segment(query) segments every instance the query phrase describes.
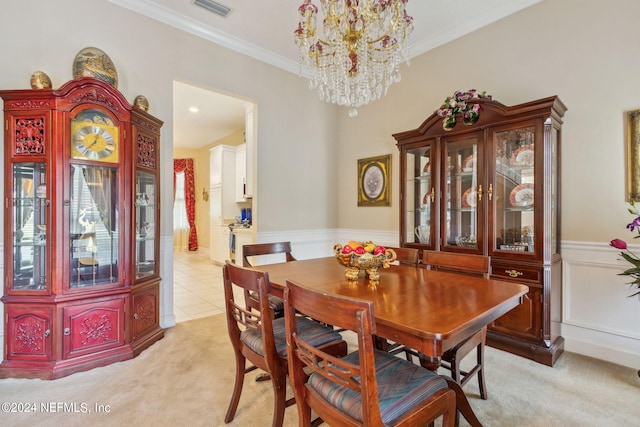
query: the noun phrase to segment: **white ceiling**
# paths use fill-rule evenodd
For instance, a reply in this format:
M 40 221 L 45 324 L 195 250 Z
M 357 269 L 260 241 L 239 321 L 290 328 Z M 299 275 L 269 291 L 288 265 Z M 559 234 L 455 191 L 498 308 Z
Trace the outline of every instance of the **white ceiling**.
M 303 0 L 215 0 L 232 10 L 227 17 L 223 18 L 194 4 L 194 0 L 109 0 L 114 3 L 129 9 L 296 74 L 299 74 L 298 55 L 293 38 L 293 31 L 297 27 L 298 17 L 297 9 Z M 407 2 L 407 11 L 414 19 L 414 31 L 411 36 L 410 47 L 410 57 L 416 56 L 541 1 L 537 0 L 412 0 Z M 245 101 L 238 100 L 203 89 L 192 87 L 183 83 L 175 83 L 174 88 L 174 146 L 194 148 L 206 145 L 243 127 Z M 184 112 L 191 105 L 201 108 L 198 114 Z

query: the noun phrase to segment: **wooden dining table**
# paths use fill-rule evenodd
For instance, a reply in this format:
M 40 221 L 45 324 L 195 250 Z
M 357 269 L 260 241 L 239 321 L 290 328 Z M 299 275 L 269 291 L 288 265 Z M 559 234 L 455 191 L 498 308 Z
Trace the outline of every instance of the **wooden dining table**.
M 380 276 L 379 281 L 370 281 L 363 270 L 357 280 L 348 280 L 345 276 L 345 267 L 339 264 L 335 257 L 327 257 L 258 266 L 254 268 L 268 273 L 272 294 L 281 296 L 288 280 L 318 291 L 373 301 L 376 326 L 376 335 L 404 345 L 422 353 L 437 365 L 444 351 L 465 339 L 517 306 L 528 291 L 528 286 L 516 283 L 430 270 L 408 266 L 393 265 L 379 270 Z M 462 414 L 471 425 L 481 425 L 465 399 L 460 408 Z

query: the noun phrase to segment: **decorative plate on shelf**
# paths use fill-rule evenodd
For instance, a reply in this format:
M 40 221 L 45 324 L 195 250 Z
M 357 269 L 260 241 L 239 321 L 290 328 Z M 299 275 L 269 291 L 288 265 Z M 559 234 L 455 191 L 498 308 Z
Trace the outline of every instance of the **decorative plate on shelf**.
M 517 186 L 511 191 L 510 196 L 510 202 L 512 206 L 517 207 L 529 207 L 533 206 L 534 202 L 534 183 L 524 183 Z
M 531 143 L 530 145 L 525 145 L 514 151 L 511 158 L 513 165 L 518 166 L 526 166 L 530 167 L 534 165 L 534 147 Z
M 467 189 L 463 194 L 461 202 L 463 208 L 475 208 L 476 206 L 477 196 L 477 192 L 475 187 L 470 187 L 472 188 Z
M 88 77 L 92 77 L 106 82 L 117 89 L 118 79 L 117 72 L 113 63 L 107 54 L 98 48 L 88 47 L 81 50 L 76 56 L 73 63 L 73 78 Z
M 462 161 L 461 168 L 463 172 L 472 172 L 474 169 L 476 161 L 476 157 L 475 154 L 472 154 L 468 156 Z

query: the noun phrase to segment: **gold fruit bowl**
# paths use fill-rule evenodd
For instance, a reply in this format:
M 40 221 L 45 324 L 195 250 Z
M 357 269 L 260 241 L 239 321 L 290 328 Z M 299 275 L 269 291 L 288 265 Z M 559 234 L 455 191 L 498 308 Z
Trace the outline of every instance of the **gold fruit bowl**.
M 348 280 L 357 280 L 361 270 L 365 271 L 371 281 L 379 281 L 379 277 L 378 268 L 388 268 L 391 263 L 396 260 L 396 252 L 392 249 L 386 249 L 385 252 L 375 255 L 371 253 L 358 254 L 354 252 L 346 254 L 342 253 L 342 245 L 338 243 L 334 245 L 334 251 L 338 262 L 346 267 L 345 276 Z

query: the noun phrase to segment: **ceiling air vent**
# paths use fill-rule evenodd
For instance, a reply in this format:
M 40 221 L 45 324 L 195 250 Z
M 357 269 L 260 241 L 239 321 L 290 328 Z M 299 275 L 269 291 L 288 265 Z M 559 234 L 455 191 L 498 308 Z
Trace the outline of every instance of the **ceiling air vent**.
M 208 10 L 222 17 L 226 17 L 231 11 L 230 8 L 219 3 L 211 0 L 195 0 L 194 3 L 199 6 Z

